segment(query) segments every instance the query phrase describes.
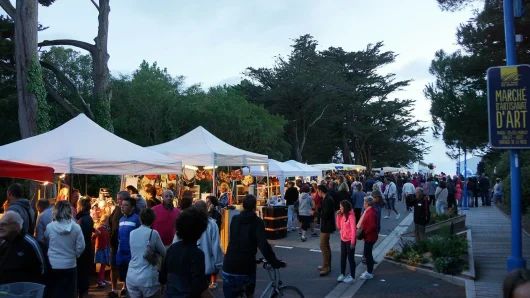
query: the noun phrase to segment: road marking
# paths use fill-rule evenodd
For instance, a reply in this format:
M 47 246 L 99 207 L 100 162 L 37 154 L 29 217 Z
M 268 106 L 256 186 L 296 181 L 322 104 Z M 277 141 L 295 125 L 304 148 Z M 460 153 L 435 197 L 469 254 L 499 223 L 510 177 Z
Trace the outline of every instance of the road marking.
M 383 237 L 387 237 L 388 235 L 379 234 L 379 236 Z
M 361 254 L 355 254 L 356 257 L 363 257 L 363 255 Z
M 293 248 L 293 247 L 284 246 L 278 245 L 273 246 L 276 248 L 294 249 Z
M 321 254 L 321 250 L 315 249 L 310 249 L 310 252 L 320 252 Z

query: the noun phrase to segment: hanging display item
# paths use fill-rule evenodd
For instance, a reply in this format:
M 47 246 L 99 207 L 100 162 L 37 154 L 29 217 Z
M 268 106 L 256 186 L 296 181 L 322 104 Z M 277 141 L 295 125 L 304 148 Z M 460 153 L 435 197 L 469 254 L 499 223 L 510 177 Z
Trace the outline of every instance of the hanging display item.
M 242 181 L 243 179 L 243 177 L 242 170 L 231 170 L 230 175 L 231 180 L 234 181 Z
M 244 186 L 248 186 L 252 184 L 253 182 L 253 178 L 250 174 L 246 176 L 245 177 L 242 182 L 242 183 Z
M 230 174 L 228 173 L 223 171 L 219 171 L 218 178 L 221 182 L 230 182 L 231 180 Z
M 208 181 L 212 181 L 213 177 L 213 170 L 197 170 L 196 173 L 196 180 L 201 181 L 203 180 Z

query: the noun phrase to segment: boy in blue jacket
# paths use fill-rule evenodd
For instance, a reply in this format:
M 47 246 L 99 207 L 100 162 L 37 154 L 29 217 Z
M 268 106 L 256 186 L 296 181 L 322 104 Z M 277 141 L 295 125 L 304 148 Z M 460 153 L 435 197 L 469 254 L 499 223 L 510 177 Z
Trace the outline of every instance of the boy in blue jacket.
M 125 282 L 130 260 L 131 260 L 130 239 L 130 233 L 141 226 L 138 214 L 134 213 L 136 205 L 136 200 L 133 198 L 124 198 L 121 207 L 123 215 L 120 219 L 118 234 L 118 242 L 119 240 L 118 250 L 116 256 L 116 262 L 119 267 L 119 280 L 124 283 L 124 287 L 119 295 L 125 297 L 127 291 Z

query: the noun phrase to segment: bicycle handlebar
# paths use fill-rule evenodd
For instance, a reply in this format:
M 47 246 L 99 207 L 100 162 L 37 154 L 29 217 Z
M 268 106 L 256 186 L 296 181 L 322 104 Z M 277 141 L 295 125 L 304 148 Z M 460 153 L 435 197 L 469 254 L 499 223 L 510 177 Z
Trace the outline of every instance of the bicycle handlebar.
M 266 269 L 273 269 L 272 265 L 270 265 L 270 263 L 263 257 L 256 260 L 256 264 L 258 264 L 258 265 L 263 263 L 263 267 Z M 280 259 L 279 261 L 283 264 L 282 265 L 280 268 L 285 268 L 287 264 Z

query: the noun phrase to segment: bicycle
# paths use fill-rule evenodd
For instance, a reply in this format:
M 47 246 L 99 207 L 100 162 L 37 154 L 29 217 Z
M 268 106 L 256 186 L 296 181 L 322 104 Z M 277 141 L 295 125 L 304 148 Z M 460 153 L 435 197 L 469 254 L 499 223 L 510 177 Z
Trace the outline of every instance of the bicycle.
M 297 297 L 304 298 L 303 293 L 297 288 L 293 286 L 282 286 L 282 283 L 279 270 L 272 267 L 273 266 L 263 258 L 259 258 L 255 263 L 259 264 L 263 263 L 263 268 L 268 272 L 270 280 L 267 286 L 264 291 L 260 297 L 261 298 L 267 297 L 271 298 L 284 297 Z M 246 285 L 233 291 L 238 294 L 239 294 L 238 298 L 247 298 L 247 295 L 245 293 Z M 267 292 L 270 295 L 266 296 Z

